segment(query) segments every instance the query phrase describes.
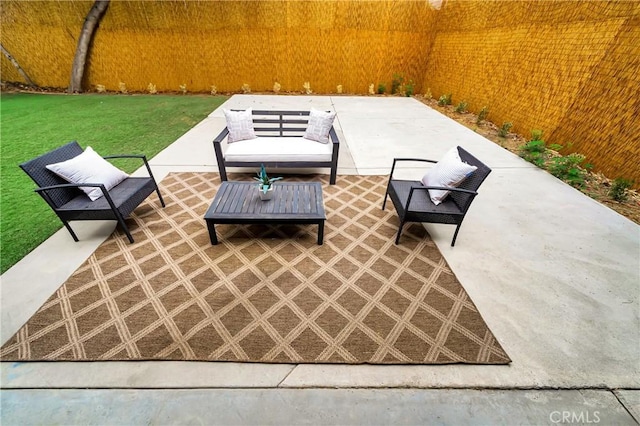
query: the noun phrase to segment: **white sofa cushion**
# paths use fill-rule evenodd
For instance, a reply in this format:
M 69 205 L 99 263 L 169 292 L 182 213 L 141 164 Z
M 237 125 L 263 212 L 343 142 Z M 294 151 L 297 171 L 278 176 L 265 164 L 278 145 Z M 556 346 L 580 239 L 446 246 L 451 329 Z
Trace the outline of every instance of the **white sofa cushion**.
M 322 144 L 300 137 L 259 137 L 254 139 L 239 141 L 228 145 L 224 155 L 225 161 L 234 162 L 297 162 L 317 161 L 330 162 L 332 158 L 332 144 Z
M 322 143 L 329 143 L 329 133 L 333 124 L 336 114 L 335 112 L 329 112 L 318 110 L 311 108 L 307 127 L 304 136 L 304 138 Z
M 227 127 L 229 131 L 228 142 L 231 143 L 238 141 L 256 138 L 254 130 L 252 114 L 252 109 L 251 108 L 241 111 L 235 111 L 223 109 L 227 124 Z

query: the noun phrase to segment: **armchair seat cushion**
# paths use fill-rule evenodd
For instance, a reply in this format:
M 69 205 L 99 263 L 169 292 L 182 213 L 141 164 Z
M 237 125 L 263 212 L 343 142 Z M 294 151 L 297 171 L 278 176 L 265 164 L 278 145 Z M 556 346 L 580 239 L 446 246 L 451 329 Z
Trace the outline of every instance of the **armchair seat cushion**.
M 153 179 L 145 177 L 131 177 L 109 190 L 109 194 L 116 207 L 124 216 L 128 216 L 135 208 L 155 190 L 155 183 Z M 59 208 L 60 212 L 67 211 L 83 212 L 96 211 L 103 211 L 100 218 L 102 219 L 115 218 L 107 200 L 104 196 L 91 203 L 85 196 L 79 196 L 74 198 Z
M 331 162 L 332 158 L 332 144 L 325 144 L 299 137 L 272 137 L 266 136 L 253 139 L 239 141 L 229 144 L 225 152 L 225 161 L 230 162 L 306 162 L 312 161 L 317 162 Z

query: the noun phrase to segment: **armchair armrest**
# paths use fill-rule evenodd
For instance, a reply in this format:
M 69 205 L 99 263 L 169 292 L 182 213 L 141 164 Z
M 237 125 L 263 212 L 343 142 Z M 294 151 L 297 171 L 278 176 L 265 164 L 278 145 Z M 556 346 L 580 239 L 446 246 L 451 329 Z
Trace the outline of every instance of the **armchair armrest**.
M 144 160 L 142 161 L 146 161 L 146 156 L 142 154 L 120 154 L 118 155 L 113 155 L 103 156 L 104 159 L 124 158 L 139 158 Z
M 87 187 L 99 187 L 101 190 L 105 199 L 106 199 L 111 208 L 114 212 L 117 210 L 115 204 L 112 199 L 104 184 L 98 183 L 85 183 L 79 184 L 69 183 L 37 188 L 34 191 L 41 194 L 50 205 L 54 211 L 58 210 L 48 194 L 48 191 L 58 189 L 76 187 L 74 188 Z
M 460 188 L 452 187 L 432 186 L 412 185 L 409 194 L 407 198 L 407 202 L 405 207 L 405 211 L 409 211 L 409 207 L 415 190 L 422 191 L 428 191 L 429 189 L 440 190 L 447 190 L 453 192 L 465 193 L 469 194 L 474 198 L 478 193 L 475 191 Z
M 394 158 L 391 171 L 390 174 L 390 180 L 393 176 L 393 173 L 395 169 L 397 161 L 398 162 L 410 162 L 408 161 L 416 162 L 420 162 L 437 163 L 437 161 L 433 160 L 418 158 Z
M 104 193 L 106 189 L 103 184 L 91 183 L 76 184 L 72 183 L 66 183 L 68 184 L 50 185 L 52 186 L 42 187 L 36 188 L 34 191 L 38 193 L 42 192 L 46 192 L 51 190 L 76 187 L 74 188 L 87 187 L 102 187 Z
M 149 175 L 153 180 L 155 183 L 155 179 L 152 173 L 150 166 L 146 157 L 146 155 L 142 154 L 118 154 L 120 155 L 115 155 L 103 156 L 104 159 L 112 159 L 133 158 L 137 158 L 142 160 L 146 168 Z M 85 186 L 89 186 L 87 185 L 82 185 Z

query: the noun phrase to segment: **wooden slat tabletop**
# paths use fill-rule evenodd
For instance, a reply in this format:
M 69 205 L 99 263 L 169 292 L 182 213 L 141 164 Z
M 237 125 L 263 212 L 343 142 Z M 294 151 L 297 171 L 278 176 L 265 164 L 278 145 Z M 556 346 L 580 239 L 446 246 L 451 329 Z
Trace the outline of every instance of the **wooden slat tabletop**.
M 321 220 L 326 219 L 323 202 L 321 182 L 279 182 L 274 184 L 272 200 L 262 201 L 259 197 L 257 184 L 250 182 L 236 182 L 224 181 L 205 215 L 205 219 L 221 220 L 228 219 L 243 219 L 263 221 L 276 220 L 294 220 L 304 219 Z

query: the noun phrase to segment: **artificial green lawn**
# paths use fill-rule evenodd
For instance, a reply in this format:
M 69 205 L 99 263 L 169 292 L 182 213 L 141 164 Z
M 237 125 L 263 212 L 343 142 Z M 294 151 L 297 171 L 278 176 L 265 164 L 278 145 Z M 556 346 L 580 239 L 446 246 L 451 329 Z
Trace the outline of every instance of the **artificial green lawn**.
M 74 95 L 54 94 L 31 94 L 18 93 L 0 95 L 0 274 L 4 272 L 50 236 L 62 226 L 61 222 L 40 196 L 32 190 L 37 186 L 17 165 L 73 140 L 77 140 L 82 147 L 90 146 L 101 155 L 122 154 L 144 154 L 150 159 L 203 119 L 227 99 L 222 96 L 115 95 L 93 94 Z M 139 160 L 121 160 L 115 165 L 129 173 L 143 165 Z

